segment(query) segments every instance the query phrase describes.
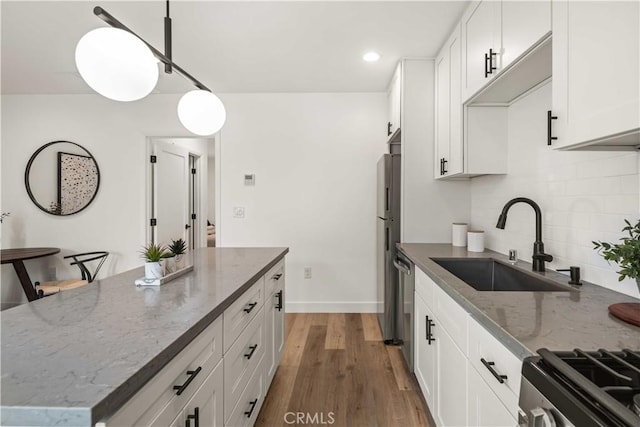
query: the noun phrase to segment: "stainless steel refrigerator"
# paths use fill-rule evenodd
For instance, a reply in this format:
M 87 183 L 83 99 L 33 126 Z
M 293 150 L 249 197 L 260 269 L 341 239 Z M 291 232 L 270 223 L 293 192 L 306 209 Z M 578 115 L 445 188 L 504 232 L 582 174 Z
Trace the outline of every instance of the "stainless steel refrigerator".
M 378 307 L 378 317 L 384 340 L 386 344 L 402 344 L 403 322 L 399 290 L 399 276 L 398 271 L 394 265 L 397 255 L 396 243 L 400 242 L 400 206 L 401 158 L 399 154 L 384 154 L 378 162 L 377 170 L 377 283 L 378 301 L 382 302 Z

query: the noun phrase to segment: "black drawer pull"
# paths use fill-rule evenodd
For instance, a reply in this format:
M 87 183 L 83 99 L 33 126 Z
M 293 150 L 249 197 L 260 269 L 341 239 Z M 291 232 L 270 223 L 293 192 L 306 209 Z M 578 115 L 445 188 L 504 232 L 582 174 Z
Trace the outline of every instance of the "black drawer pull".
M 188 386 L 198 374 L 201 370 L 202 368 L 199 366 L 196 370 L 192 371 L 188 371 L 186 372 L 189 377 L 182 385 L 174 385 L 172 389 L 177 390 L 177 395 L 181 395 Z
M 556 140 L 559 138 L 552 136 L 552 120 L 556 120 L 558 117 L 552 115 L 552 111 L 548 109 L 547 114 L 547 145 L 552 145 L 552 141 Z
M 275 274 L 272 278 L 272 279 L 277 281 L 278 280 L 282 277 L 282 273 L 277 273 L 279 274 Z
M 282 297 L 283 292 L 281 289 L 280 291 L 276 293 L 277 303 L 275 307 L 278 311 L 281 311 L 283 307 L 282 302 L 283 304 Z
M 391 130 L 392 124 L 393 123 L 389 122 L 387 124 L 387 136 L 390 136 L 392 134 Z
M 244 355 L 245 358 L 250 359 L 253 355 L 258 346 L 257 344 L 249 347 L 250 351 L 249 353 L 245 354 Z
M 248 304 L 248 306 L 243 309 L 246 313 L 250 313 L 257 305 L 258 303 L 256 302 L 255 302 Z
M 499 383 L 503 384 L 507 378 L 507 375 L 501 375 L 497 373 L 493 367 L 496 364 L 493 362 L 487 362 L 484 358 L 480 358 L 481 361 L 488 370 L 489 370 Z
M 187 415 L 186 423 L 185 427 L 190 427 L 190 420 L 193 419 L 194 421 L 194 427 L 199 427 L 199 408 L 195 406 L 194 410 L 194 414 L 192 415 Z
M 246 418 L 251 418 L 251 416 L 253 412 L 258 401 L 258 399 L 257 398 L 250 402 L 250 406 L 251 406 L 250 410 L 244 412 L 244 414 L 248 417 Z

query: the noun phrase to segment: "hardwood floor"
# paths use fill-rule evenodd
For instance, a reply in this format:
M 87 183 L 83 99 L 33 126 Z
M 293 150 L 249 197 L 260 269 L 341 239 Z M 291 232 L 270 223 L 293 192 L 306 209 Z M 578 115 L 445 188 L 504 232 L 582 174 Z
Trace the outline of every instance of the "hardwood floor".
M 384 346 L 375 314 L 286 314 L 286 344 L 282 359 L 256 423 L 258 426 L 317 425 L 382 427 L 401 426 L 431 426 L 428 411 L 421 398 L 416 381 L 407 371 L 399 347 Z

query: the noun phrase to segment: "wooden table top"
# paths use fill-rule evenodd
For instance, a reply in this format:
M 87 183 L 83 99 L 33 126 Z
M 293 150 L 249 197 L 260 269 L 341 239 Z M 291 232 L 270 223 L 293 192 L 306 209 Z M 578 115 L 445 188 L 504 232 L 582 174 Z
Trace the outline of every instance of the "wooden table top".
M 0 256 L 1 264 L 11 263 L 18 260 L 25 260 L 37 258 L 52 255 L 60 252 L 60 248 L 44 247 L 42 248 L 22 248 L 2 249 L 0 252 Z

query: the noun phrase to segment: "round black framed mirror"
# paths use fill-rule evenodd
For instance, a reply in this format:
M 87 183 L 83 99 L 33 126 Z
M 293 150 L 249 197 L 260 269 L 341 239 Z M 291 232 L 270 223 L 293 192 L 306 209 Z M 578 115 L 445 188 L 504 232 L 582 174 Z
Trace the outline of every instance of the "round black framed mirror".
M 27 164 L 25 172 L 25 184 L 27 193 L 34 204 L 43 211 L 52 215 L 61 216 L 68 216 L 79 212 L 86 208 L 96 197 L 100 182 L 100 174 L 98 165 L 91 153 L 81 145 L 68 141 L 53 141 L 44 145 L 34 152 Z

